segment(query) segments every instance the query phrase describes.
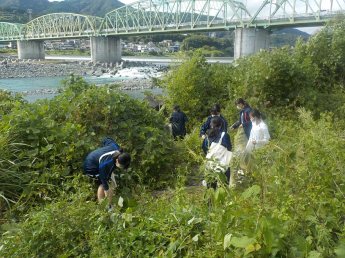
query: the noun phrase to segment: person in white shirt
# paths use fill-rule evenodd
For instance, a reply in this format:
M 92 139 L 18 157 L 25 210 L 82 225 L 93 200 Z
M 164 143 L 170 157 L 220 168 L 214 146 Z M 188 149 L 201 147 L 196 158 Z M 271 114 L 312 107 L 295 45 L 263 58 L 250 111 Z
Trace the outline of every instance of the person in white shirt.
M 247 152 L 251 153 L 253 150 L 261 147 L 268 143 L 270 137 L 267 125 L 263 122 L 261 114 L 257 109 L 253 109 L 250 113 L 249 115 L 252 122 L 252 128 L 250 134 L 250 135 L 246 148 L 246 152 Z

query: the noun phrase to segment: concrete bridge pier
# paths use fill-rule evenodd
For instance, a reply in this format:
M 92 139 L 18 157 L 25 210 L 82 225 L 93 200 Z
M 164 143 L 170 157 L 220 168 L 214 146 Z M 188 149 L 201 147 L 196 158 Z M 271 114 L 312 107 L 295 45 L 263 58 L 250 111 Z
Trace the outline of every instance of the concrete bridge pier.
M 21 59 L 45 59 L 44 45 L 44 41 L 40 40 L 18 40 L 17 42 L 18 54 L 18 58 Z
M 111 63 L 121 62 L 121 53 L 122 52 L 121 41 L 119 37 L 109 36 L 106 37 L 102 36 L 98 36 L 96 37 L 91 37 L 91 58 L 92 62 Z
M 269 47 L 269 31 L 264 29 L 252 28 L 239 28 L 235 30 L 234 56 L 234 60 L 235 59 L 253 54 L 261 50 L 262 49 L 268 49 Z

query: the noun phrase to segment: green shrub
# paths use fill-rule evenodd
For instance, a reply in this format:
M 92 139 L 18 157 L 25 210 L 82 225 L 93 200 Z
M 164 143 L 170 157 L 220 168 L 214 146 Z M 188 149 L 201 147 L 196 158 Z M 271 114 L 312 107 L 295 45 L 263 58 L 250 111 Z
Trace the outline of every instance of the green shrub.
M 338 18 L 331 22 L 318 33 L 313 36 L 307 43 L 302 46 L 304 54 L 300 57 L 306 61 L 312 61 L 314 72 L 313 83 L 320 91 L 325 92 L 332 91 L 334 87 L 339 83 L 343 85 L 345 82 L 344 72 L 345 56 L 345 34 L 344 29 L 345 27 L 344 16 L 339 16 Z
M 226 87 L 228 79 L 227 73 L 226 72 L 228 67 L 219 65 L 213 66 L 207 63 L 205 58 L 197 50 L 192 57 L 184 62 L 178 67 L 172 70 L 163 81 L 162 86 L 167 89 L 167 107 L 171 110 L 173 105 L 177 103 L 186 114 L 190 120 L 188 125 L 191 129 L 195 125 L 199 125 L 204 118 L 209 115 L 210 108 L 216 103 L 224 104 L 227 98 L 227 91 Z
M 84 183 L 78 182 L 78 189 L 76 193 L 69 192 L 59 199 L 59 202 L 55 202 L 31 212 L 29 217 L 22 224 L 8 224 L 2 225 L 2 229 L 6 231 L 0 241 L 1 257 L 46 257 L 62 255 L 64 257 L 76 256 L 90 252 L 89 240 L 91 236 L 97 229 L 96 225 L 100 223 L 105 219 L 107 214 L 104 209 L 99 209 L 94 201 L 90 201 L 89 197 L 91 193 L 90 188 Z
M 183 154 L 175 152 L 173 141 L 164 127 L 164 119 L 155 111 L 143 103 L 119 92 L 116 88 L 92 86 L 77 78 L 72 77 L 61 94 L 52 100 L 42 100 L 34 103 L 22 105 L 18 108 L 13 109 L 9 115 L 3 117 L 0 127 L 0 131 L 5 143 L 3 151 L 7 149 L 10 141 L 22 144 L 20 148 L 14 153 L 7 155 L 7 159 L 17 161 L 12 167 L 18 176 L 30 175 L 31 182 L 24 191 L 22 195 L 33 202 L 46 198 L 57 191 L 58 187 L 69 175 L 82 172 L 82 164 L 88 152 L 101 146 L 101 140 L 106 136 L 112 137 L 126 150 L 133 156 L 133 162 L 130 172 L 132 184 L 138 183 L 153 187 L 161 187 L 172 184 L 176 173 L 173 169 L 176 157 Z M 0 170 L 8 169 L 7 163 L 1 163 Z M 11 191 L 15 195 L 19 194 L 16 188 Z
M 26 154 L 22 155 L 20 159 L 17 154 L 21 153 L 23 147 L 25 147 L 23 144 L 12 141 L 12 139 L 3 135 L 0 135 L 0 146 L 2 146 L 1 150 L 0 167 L 0 211 L 1 213 L 10 208 L 16 201 L 20 196 L 20 194 L 30 181 L 32 174 L 30 173 L 25 173 L 25 174 L 20 171 L 20 163 L 26 162 L 30 159 L 30 155 Z
M 156 192 L 152 195 L 142 191 L 131 200 L 127 200 L 126 205 L 119 201 L 116 208 L 110 213 L 104 212 L 104 204 L 97 205 L 89 199 L 92 193 L 90 188 L 81 181 L 76 179 L 63 187 L 60 199 L 56 202 L 30 212 L 24 221 L 16 225 L 3 225 L 4 233 L 0 242 L 0 248 L 5 256 L 15 257 L 39 254 L 44 257 L 53 253 L 59 256 L 84 256 L 197 257 L 335 257 L 344 253 L 344 207 L 345 180 L 344 169 L 345 155 L 343 151 L 345 144 L 340 131 L 334 130 L 331 117 L 325 115 L 319 120 L 314 120 L 309 112 L 300 110 L 298 123 L 290 121 L 275 121 L 277 129 L 277 138 L 261 149 L 254 152 L 254 164 L 251 171 L 247 171 L 245 181 L 231 189 L 220 187 L 215 191 L 211 189 L 205 190 L 199 187 L 179 188 L 174 191 Z M 193 135 L 185 140 L 188 146 L 196 141 Z
M 230 98 L 233 102 L 237 98 L 242 97 L 248 100 L 249 103 L 261 109 L 272 107 L 277 108 L 281 107 L 293 109 L 305 104 L 312 88 L 310 75 L 305 73 L 298 62 L 297 63 L 289 49 L 278 49 L 271 52 L 261 52 L 253 56 L 239 60 L 237 65 L 232 73 L 230 88 Z
M 16 224 L 7 224 L 2 227 L 5 232 L 0 241 L 1 255 L 7 257 L 22 257 L 33 256 L 48 257 L 52 255 L 60 257 L 71 257 L 75 256 L 90 257 L 116 257 L 133 256 L 138 257 L 167 256 L 172 257 L 193 256 L 204 243 L 205 239 L 203 235 L 206 219 L 205 214 L 198 216 L 200 210 L 196 207 L 190 207 L 190 198 L 186 199 L 186 193 L 182 192 L 176 195 L 174 193 L 160 194 L 156 198 L 142 192 L 137 204 L 125 208 L 118 206 L 110 213 L 106 212 L 103 204 L 98 205 L 93 201 L 89 200 L 90 191 L 85 184 L 74 182 L 80 184 L 81 188 L 72 194 L 66 192 L 59 200 L 35 211 L 30 212 L 24 222 Z
M 251 186 L 244 191 L 240 196 L 235 195 L 225 208 L 216 229 L 227 228 L 222 236 L 231 233 L 232 240 L 228 243 L 229 251 L 234 250 L 240 257 L 246 253 L 251 253 L 256 257 L 265 257 L 269 256 L 282 257 L 303 257 L 317 253 L 321 257 L 333 257 L 344 227 L 343 215 L 345 210 L 343 202 L 345 187 L 345 177 L 343 168 L 345 159 L 343 149 L 345 145 L 344 139 L 340 138 L 340 133 L 334 129 L 331 118 L 326 116 L 319 121 L 313 121 L 310 112 L 301 111 L 298 123 L 286 122 L 280 122 L 277 139 L 273 141 L 266 147 L 255 153 L 254 165 L 249 175 Z M 238 240 L 247 245 L 238 244 Z M 237 238 L 236 243 L 233 237 Z
M 0 116 L 6 115 L 6 114 L 10 113 L 12 109 L 19 106 L 25 102 L 21 95 L 19 94 L 12 94 L 12 93 L 8 91 L 0 90 Z

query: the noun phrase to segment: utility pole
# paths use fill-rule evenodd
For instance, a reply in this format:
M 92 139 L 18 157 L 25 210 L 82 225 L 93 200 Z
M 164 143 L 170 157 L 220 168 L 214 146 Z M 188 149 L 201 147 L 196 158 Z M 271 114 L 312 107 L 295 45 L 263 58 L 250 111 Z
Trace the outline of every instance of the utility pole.
M 29 21 L 33 20 L 32 19 L 32 9 L 27 9 L 27 12 L 29 16 Z

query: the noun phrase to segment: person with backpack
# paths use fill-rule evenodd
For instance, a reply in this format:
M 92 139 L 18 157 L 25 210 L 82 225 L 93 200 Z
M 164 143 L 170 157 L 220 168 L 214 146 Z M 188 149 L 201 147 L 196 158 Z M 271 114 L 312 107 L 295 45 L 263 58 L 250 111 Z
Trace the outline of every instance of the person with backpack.
M 102 201 L 104 198 L 108 198 L 110 205 L 112 200 L 113 190 L 109 185 L 110 178 L 116 186 L 115 179 L 113 173 L 119 169 L 125 169 L 125 170 L 129 167 L 131 160 L 130 154 L 124 152 L 116 142 L 111 138 L 108 137 L 103 140 L 103 146 L 89 153 L 86 158 L 84 162 L 84 173 L 88 176 L 97 180 L 98 187 L 97 194 L 98 201 Z
M 222 132 L 227 132 L 227 130 L 228 124 L 226 120 L 221 114 L 221 108 L 219 104 L 215 104 L 211 109 L 210 112 L 211 114 L 204 123 L 201 127 L 200 132 L 200 137 L 203 139 L 202 148 L 205 154 L 207 153 L 207 151 L 209 143 L 207 139 L 206 134 L 209 129 L 211 129 L 211 122 L 212 118 L 217 117 L 219 117 L 221 122 L 219 129 Z
M 240 110 L 239 116 L 239 120 L 234 123 L 234 124 L 229 128 L 233 130 L 239 128 L 243 128 L 245 134 L 247 139 L 248 140 L 250 136 L 251 128 L 252 130 L 252 125 L 249 114 L 252 109 L 251 108 L 246 101 L 241 98 L 240 98 L 235 101 L 236 108 Z
M 176 104 L 173 108 L 173 112 L 169 120 L 171 124 L 172 134 L 175 140 L 179 138 L 183 139 L 185 137 L 186 133 L 186 124 L 188 120 L 188 119 L 184 112 L 181 111 L 179 106 L 177 105 Z

